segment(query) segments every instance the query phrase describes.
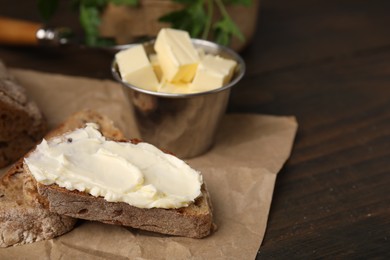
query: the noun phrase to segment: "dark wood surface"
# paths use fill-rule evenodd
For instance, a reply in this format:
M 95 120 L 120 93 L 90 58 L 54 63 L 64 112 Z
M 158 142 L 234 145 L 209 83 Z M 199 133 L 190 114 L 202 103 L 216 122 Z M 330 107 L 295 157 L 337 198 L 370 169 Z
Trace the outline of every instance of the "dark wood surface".
M 257 32 L 250 46 L 242 54 L 247 64 L 247 74 L 238 87 L 233 90 L 228 112 L 258 113 L 277 115 L 295 115 L 300 124 L 292 156 L 278 176 L 265 237 L 258 255 L 259 259 L 370 258 L 390 258 L 390 1 L 386 0 L 263 0 L 261 6 Z M 99 78 L 111 78 L 109 67 L 111 55 L 104 51 L 72 48 L 57 50 L 11 47 L 2 46 L 0 50 L 0 56 L 9 66 L 50 72 Z M 35 1 L 15 1 L 20 3 L 0 0 L 0 15 L 37 20 Z M 64 13 L 57 18 L 56 23 L 68 22 L 75 18 L 72 14 Z

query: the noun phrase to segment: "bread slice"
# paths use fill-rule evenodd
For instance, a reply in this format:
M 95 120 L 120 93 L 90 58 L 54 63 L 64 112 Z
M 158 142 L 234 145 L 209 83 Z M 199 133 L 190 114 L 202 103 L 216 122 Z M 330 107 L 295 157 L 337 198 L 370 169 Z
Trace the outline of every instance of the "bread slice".
M 126 203 L 118 202 L 109 202 L 101 197 L 95 197 L 84 192 L 75 191 L 70 191 L 57 185 L 45 185 L 38 183 L 38 192 L 47 199 L 49 203 L 50 210 L 55 213 L 72 217 L 106 223 L 126 226 L 165 234 L 196 238 L 201 238 L 209 235 L 214 227 L 210 197 L 204 184 L 202 188 L 202 195 L 196 199 L 196 201 L 187 207 L 176 209 L 165 209 L 157 208 L 147 209 L 134 207 Z M 58 135 L 72 129 L 84 127 L 86 122 L 96 122 L 93 117 L 85 116 L 85 112 L 69 119 L 54 135 Z M 115 140 L 120 140 L 121 134 L 112 135 L 111 130 L 111 124 L 102 124 L 105 122 L 97 122 L 102 127 L 101 132 L 108 138 Z M 28 167 L 25 163 L 24 167 L 25 171 L 29 171 Z M 139 142 L 136 139 L 131 142 Z
M 23 161 L 19 160 L 3 177 L 0 181 L 0 247 L 5 247 L 30 243 L 42 240 L 50 239 L 70 231 L 74 226 L 76 219 L 50 212 L 48 208 L 47 202 L 43 197 L 38 194 L 36 183 L 30 174 L 26 173 L 23 169 Z
M 42 138 L 46 131 L 46 122 L 36 104 L 28 98 L 25 89 L 17 83 L 7 71 L 3 63 L 0 60 L 0 168 L 14 162 L 22 156 Z
M 65 233 L 71 230 L 76 222 L 76 219 L 68 216 L 60 215 L 49 210 L 49 202 L 37 192 L 37 184 L 32 175 L 23 169 L 23 159 L 21 159 L 0 179 L 0 247 L 5 247 L 15 245 L 20 245 L 30 243 L 37 241 L 50 239 Z M 46 138 L 48 138 L 65 133 L 79 127 L 87 122 L 94 122 L 98 124 L 105 135 L 112 139 L 123 139 L 123 135 L 113 124 L 108 118 L 94 112 L 86 110 L 75 114 L 55 130 L 47 134 Z

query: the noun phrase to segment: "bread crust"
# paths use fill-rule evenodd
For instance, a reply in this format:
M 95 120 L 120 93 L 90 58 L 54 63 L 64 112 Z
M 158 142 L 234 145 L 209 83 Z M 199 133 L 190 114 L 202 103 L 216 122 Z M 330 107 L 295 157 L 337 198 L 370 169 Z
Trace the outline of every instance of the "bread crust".
M 175 209 L 163 209 L 159 208 L 145 209 L 134 207 L 126 203 L 118 202 L 109 202 L 101 197 L 95 197 L 87 193 L 74 190 L 72 191 L 62 188 L 57 185 L 45 185 L 38 183 L 37 184 L 39 194 L 46 198 L 49 203 L 50 210 L 55 213 L 81 219 L 96 221 L 110 224 L 121 225 L 164 234 L 196 238 L 201 238 L 207 236 L 214 228 L 211 201 L 205 185 L 202 186 L 202 195 L 197 198 L 195 202 L 186 207 Z M 96 123 L 100 126 L 100 130 L 105 137 L 117 141 L 124 141 L 124 137 L 122 133 L 114 127 L 111 121 L 92 111 L 84 111 L 73 116 L 55 131 L 50 134 L 49 137 L 60 135 L 77 128 L 84 127 L 86 122 L 92 122 Z M 24 165 L 25 172 L 29 172 L 28 165 Z M 134 143 L 141 142 L 138 140 L 127 140 Z
M 14 162 L 22 156 L 38 142 L 43 136 L 47 129 L 46 121 L 43 116 L 38 107 L 33 101 L 29 99 L 24 88 L 18 84 L 16 82 L 7 71 L 0 59 L 0 168 Z
M 209 196 L 205 188 L 202 189 L 202 196 L 198 197 L 195 202 L 187 207 L 176 209 L 167 209 L 157 208 L 147 209 L 134 207 L 126 203 L 120 202 L 109 202 L 101 197 L 94 197 L 84 192 L 72 191 L 60 187 L 56 185 L 46 185 L 38 184 L 38 190 L 40 194 L 47 198 L 50 204 L 50 210 L 59 214 L 70 216 L 76 218 L 124 226 L 171 235 L 195 238 L 201 238 L 209 235 L 212 229 L 212 213 L 210 209 Z
M 23 169 L 23 161 L 19 160 L 2 178 L 0 182 L 0 247 L 5 247 L 26 244 L 38 241 L 50 239 L 63 234 L 71 230 L 76 222 L 76 219 L 49 211 L 47 200 L 38 193 L 35 180 L 27 173 Z

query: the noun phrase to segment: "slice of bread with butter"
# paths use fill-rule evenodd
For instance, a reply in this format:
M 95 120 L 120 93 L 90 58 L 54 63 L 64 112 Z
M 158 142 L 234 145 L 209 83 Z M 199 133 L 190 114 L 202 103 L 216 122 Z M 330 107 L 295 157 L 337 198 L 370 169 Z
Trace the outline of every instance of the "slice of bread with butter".
M 49 210 L 49 202 L 42 196 L 38 193 L 37 182 L 30 173 L 24 170 L 22 158 L 12 166 L 0 180 L 0 247 L 4 247 L 27 244 L 38 241 L 50 239 L 56 237 L 72 230 L 77 219 L 67 216 L 55 213 Z M 84 125 L 87 122 L 93 122 L 99 125 L 102 133 L 108 138 L 115 140 L 120 140 L 124 138 L 122 133 L 113 125 L 112 121 L 105 117 L 92 111 L 86 110 L 73 115 L 64 123 L 60 127 L 46 135 L 46 139 L 66 133 Z
M 214 227 L 210 199 L 201 175 L 182 160 L 149 144 L 135 140 L 123 140 L 123 135 L 111 124 L 103 123 L 93 119 L 103 117 L 90 111 L 84 111 L 72 117 L 57 130 L 53 132 L 24 159 L 24 170 L 32 175 L 37 182 L 37 188 L 40 195 L 47 199 L 50 211 L 64 216 L 126 226 L 171 235 L 199 238 L 207 236 Z

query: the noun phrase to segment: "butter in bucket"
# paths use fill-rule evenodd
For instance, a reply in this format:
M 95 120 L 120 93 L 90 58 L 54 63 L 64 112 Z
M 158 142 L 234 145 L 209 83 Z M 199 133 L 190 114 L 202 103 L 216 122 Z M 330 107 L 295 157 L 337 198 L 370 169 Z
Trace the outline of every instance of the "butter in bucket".
M 204 92 L 217 89 L 229 83 L 232 78 L 237 62 L 233 60 L 220 57 L 221 56 L 206 53 L 201 49 L 196 49 L 193 45 L 187 31 L 165 28 L 158 33 L 154 46 L 156 53 L 148 56 L 142 44 L 133 47 L 119 52 L 115 56 L 120 74 L 124 81 L 137 87 L 151 91 L 166 93 L 175 93 L 186 94 Z

